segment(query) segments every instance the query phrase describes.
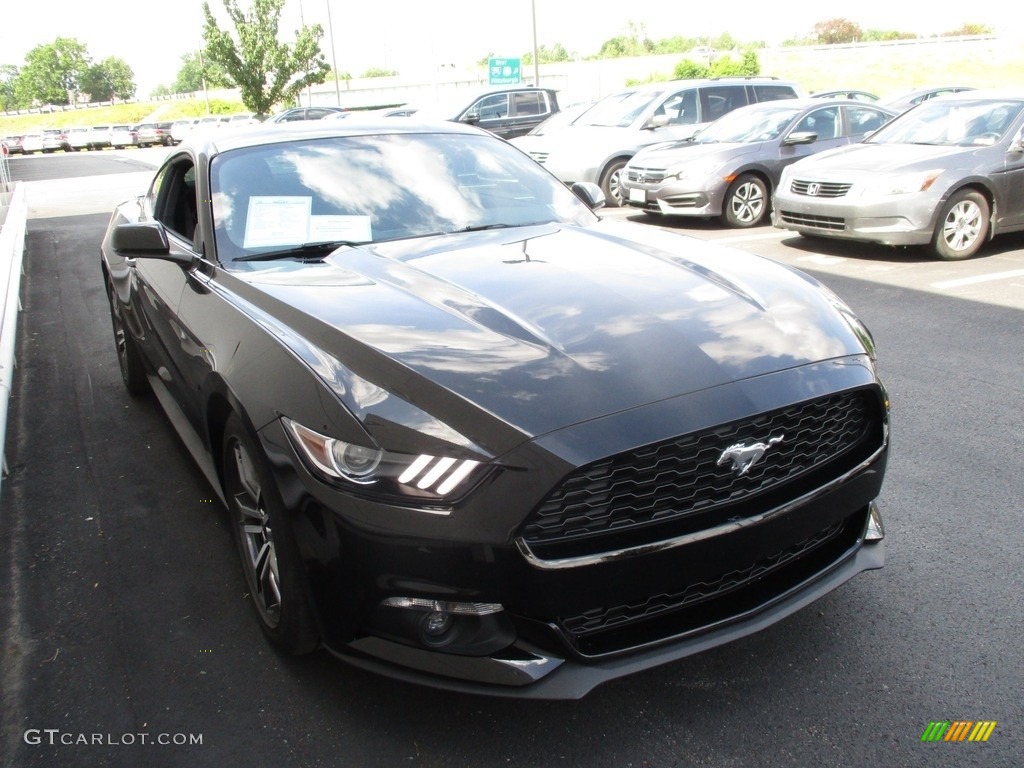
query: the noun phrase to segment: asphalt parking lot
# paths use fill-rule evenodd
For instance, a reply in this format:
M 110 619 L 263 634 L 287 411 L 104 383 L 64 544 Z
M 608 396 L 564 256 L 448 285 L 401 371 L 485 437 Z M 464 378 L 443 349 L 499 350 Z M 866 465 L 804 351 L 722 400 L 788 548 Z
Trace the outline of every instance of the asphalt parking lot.
M 1002 237 L 969 262 L 939 263 L 912 252 L 849 244 L 821 245 L 766 227 L 740 232 L 709 223 L 657 222 L 625 209 L 605 214 L 764 255 L 810 272 L 847 301 L 874 333 L 893 406 L 893 445 L 881 505 L 887 533 L 887 567 L 860 576 L 806 609 L 761 633 L 677 663 L 603 686 L 579 702 L 512 701 L 438 692 L 372 676 L 321 654 L 298 660 L 280 658 L 266 645 L 251 614 L 228 528 L 210 490 L 153 400 L 131 400 L 121 387 L 99 271 L 98 246 L 113 202 L 142 187 L 164 149 L 14 159 L 14 172 L 32 180 L 16 379 L 6 445 L 9 470 L 0 495 L 2 671 L 0 763 L 5 766 L 231 766 L 249 763 L 306 766 L 1017 766 L 1024 755 L 1021 522 L 1024 517 L 1024 377 L 1024 237 Z M 921 741 L 930 722 L 995 721 L 985 743 Z

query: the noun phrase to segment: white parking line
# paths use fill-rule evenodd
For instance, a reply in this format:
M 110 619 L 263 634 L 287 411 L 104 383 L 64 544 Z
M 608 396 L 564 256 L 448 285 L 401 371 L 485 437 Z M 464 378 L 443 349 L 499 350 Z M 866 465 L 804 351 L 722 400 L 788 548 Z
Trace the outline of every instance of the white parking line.
M 795 261 L 803 262 L 807 262 L 822 266 L 828 266 L 846 262 L 848 258 L 842 257 L 831 256 L 816 254 L 800 257 Z
M 931 287 L 940 290 L 959 287 L 981 283 L 985 282 L 996 281 L 1024 276 L 1024 270 L 1014 270 L 1005 272 L 988 274 L 971 277 L 933 283 Z
M 717 243 L 733 243 L 771 239 L 779 239 L 793 235 L 788 231 L 769 231 L 764 233 L 718 238 L 713 241 Z

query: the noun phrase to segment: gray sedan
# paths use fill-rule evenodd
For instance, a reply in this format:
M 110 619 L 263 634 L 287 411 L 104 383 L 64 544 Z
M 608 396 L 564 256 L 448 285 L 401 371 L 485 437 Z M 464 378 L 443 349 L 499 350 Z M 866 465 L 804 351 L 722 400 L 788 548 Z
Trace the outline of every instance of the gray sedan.
M 824 153 L 797 162 L 784 171 L 775 196 L 773 224 L 806 235 L 876 242 L 888 245 L 929 245 L 941 260 L 969 259 L 996 233 L 1024 230 L 1024 89 L 1008 91 L 971 91 L 930 100 L 901 115 L 863 143 Z
M 784 167 L 809 155 L 856 142 L 891 119 L 896 113 L 888 109 L 850 100 L 796 99 L 755 104 L 731 112 L 704 129 L 691 141 L 663 143 L 641 150 L 631 159 L 618 179 L 623 201 L 652 215 L 711 217 L 720 216 L 728 227 L 751 227 L 762 223 L 770 210 L 771 196 Z

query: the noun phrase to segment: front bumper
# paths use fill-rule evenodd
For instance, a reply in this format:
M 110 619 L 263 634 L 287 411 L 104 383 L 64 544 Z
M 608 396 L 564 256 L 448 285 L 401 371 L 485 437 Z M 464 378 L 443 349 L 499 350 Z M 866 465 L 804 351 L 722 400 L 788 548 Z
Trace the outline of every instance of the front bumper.
M 645 184 L 629 182 L 620 185 L 624 201 L 631 206 L 655 213 L 671 216 L 716 217 L 721 215 L 725 191 L 725 187 L 707 187 L 696 188 L 691 184 L 681 182 L 662 184 Z
M 306 569 L 324 643 L 331 652 L 354 664 L 393 677 L 437 687 L 503 696 L 561 699 L 579 698 L 601 683 L 690 655 L 762 629 L 803 607 L 864 570 L 883 567 L 884 553 L 875 501 L 881 489 L 888 451 L 887 407 L 871 366 L 851 358 L 786 371 L 722 388 L 648 406 L 646 415 L 618 414 L 525 443 L 508 462 L 528 470 L 500 472 L 449 515 L 432 515 L 346 497 L 303 474 L 283 434 L 270 424 L 262 434 Z M 576 512 L 571 509 L 564 521 L 525 526 L 568 478 L 585 471 L 611 452 L 644 453 L 647 447 L 674 435 L 710 435 L 712 447 L 735 440 L 716 426 L 791 408 L 821 389 L 865 394 L 872 437 L 843 460 L 839 473 L 821 468 L 795 475 L 798 493 L 778 492 L 771 486 L 748 501 L 709 502 L 705 512 L 664 520 L 657 516 L 636 528 L 596 525 L 580 540 Z M 807 413 L 800 421 L 833 423 L 834 415 Z
M 694 655 L 760 631 L 800 610 L 864 571 L 882 568 L 884 564 L 884 540 L 865 541 L 862 536 L 841 558 L 804 579 L 774 599 L 718 622 L 632 650 L 628 653 L 589 658 L 570 653 L 558 653 L 522 638 L 501 652 L 483 657 L 457 656 L 420 649 L 380 637 L 364 636 L 340 646 L 328 646 L 328 650 L 337 657 L 358 667 L 396 679 L 441 689 L 501 697 L 568 700 L 581 698 L 601 684 Z M 881 522 L 873 503 L 865 512 Z
M 938 198 L 919 194 L 873 200 L 838 199 L 830 200 L 797 195 L 780 190 L 775 196 L 772 222 L 775 227 L 810 235 L 851 240 L 875 242 L 886 245 L 925 245 L 933 239 L 936 212 L 940 203 Z

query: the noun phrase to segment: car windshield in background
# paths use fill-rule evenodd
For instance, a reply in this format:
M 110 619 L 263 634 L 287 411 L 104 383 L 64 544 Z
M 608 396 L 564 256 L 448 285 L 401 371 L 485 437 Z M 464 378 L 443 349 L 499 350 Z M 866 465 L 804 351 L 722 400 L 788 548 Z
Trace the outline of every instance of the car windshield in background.
M 335 137 L 279 143 L 223 153 L 211 165 L 211 185 L 217 250 L 220 261 L 254 259 L 266 254 L 285 254 L 322 243 L 369 243 L 447 233 L 554 222 L 581 224 L 594 222 L 595 216 L 576 196 L 519 151 L 488 136 L 429 134 L 389 134 L 372 136 Z
M 584 125 L 604 127 L 629 127 L 659 95 L 656 91 L 630 91 L 609 96 L 596 103 L 575 121 L 573 125 Z
M 802 105 L 796 107 L 782 103 L 777 105 L 773 103 L 767 107 L 759 105 L 753 108 L 736 110 L 723 116 L 699 133 L 694 140 L 698 143 L 747 143 L 767 141 L 777 138 L 790 122 L 802 109 Z
M 944 146 L 988 146 L 1000 141 L 1022 108 L 1021 103 L 1013 101 L 973 100 L 956 99 L 947 101 L 940 99 L 926 102 L 903 115 L 878 131 L 867 142 L 875 144 L 922 144 Z

